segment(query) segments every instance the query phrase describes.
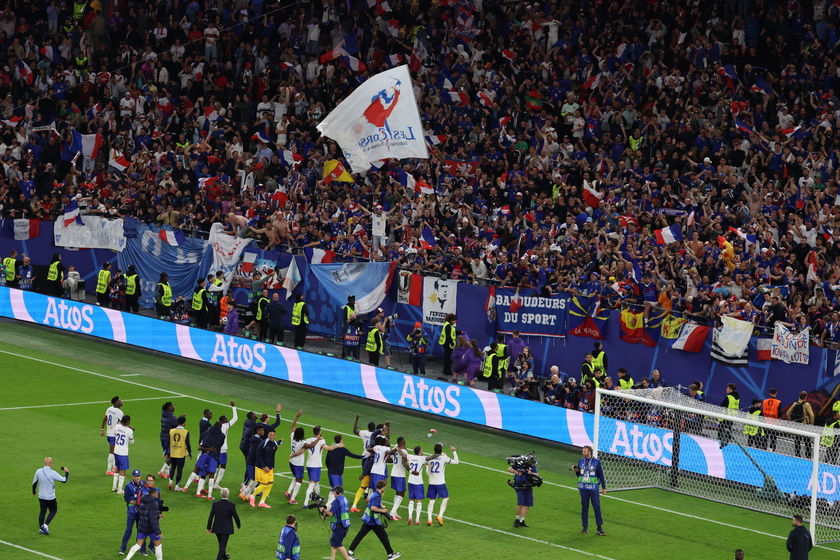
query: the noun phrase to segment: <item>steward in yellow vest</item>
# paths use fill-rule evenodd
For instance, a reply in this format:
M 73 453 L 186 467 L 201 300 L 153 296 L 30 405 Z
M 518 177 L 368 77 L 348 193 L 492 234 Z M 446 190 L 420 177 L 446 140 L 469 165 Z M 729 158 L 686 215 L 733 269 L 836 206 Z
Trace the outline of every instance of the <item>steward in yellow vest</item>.
M 110 302 L 109 297 L 109 290 L 111 278 L 111 274 L 110 270 L 111 264 L 110 262 L 104 262 L 102 268 L 97 275 L 96 296 L 98 305 L 108 307 Z

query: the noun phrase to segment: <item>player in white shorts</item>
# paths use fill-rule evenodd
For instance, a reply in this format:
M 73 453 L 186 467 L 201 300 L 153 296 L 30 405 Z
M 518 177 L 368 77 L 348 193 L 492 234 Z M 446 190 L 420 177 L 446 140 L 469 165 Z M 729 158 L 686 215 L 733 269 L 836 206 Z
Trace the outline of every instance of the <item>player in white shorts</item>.
M 458 464 L 459 462 L 455 446 L 450 447 L 453 454 L 451 458 L 442 451 L 442 444 L 439 443 L 434 446 L 434 454 L 426 458 L 426 464 L 428 468 L 428 496 L 429 500 L 427 525 L 432 526 L 432 520 L 433 510 L 437 497 L 442 499 L 439 512 L 436 518 L 439 525 L 443 526 L 443 517 L 448 503 L 449 495 L 445 480 L 445 469 L 447 464 Z
M 387 439 L 383 436 L 378 436 L 376 440 L 375 445 L 368 449 L 373 455 L 373 463 L 370 472 L 370 479 L 369 486 L 376 489 L 378 481 L 387 479 L 388 474 L 387 467 L 387 463 L 392 453 L 391 449 L 387 446 Z
M 111 406 L 106 411 L 101 424 L 100 437 L 107 437 L 107 441 L 109 445 L 109 452 L 106 475 L 112 476 L 114 473 L 115 462 L 114 455 L 114 432 L 116 428 L 123 416 L 121 408 L 123 404 L 119 396 L 116 396 L 111 399 Z
M 409 466 L 407 459 L 407 453 L 405 439 L 404 437 L 397 437 L 397 445 L 391 452 L 391 457 L 393 464 L 391 474 L 391 487 L 396 494 L 390 514 L 393 521 L 402 519 L 398 514 L 398 510 L 404 498 L 407 487 L 406 480 L 406 472 Z
M 125 476 L 125 472 L 130 468 L 129 457 L 129 445 L 134 443 L 133 428 L 129 426 L 131 419 L 129 415 L 124 415 L 115 429 L 114 434 L 114 442 L 115 471 L 111 490 L 120 494 L 124 494 Z
M 292 482 L 284 495 L 290 504 L 297 504 L 296 497 L 302 485 L 306 449 L 304 448 L 305 442 L 305 436 L 304 429 L 295 427 L 303 411 L 298 411 L 290 427 L 291 437 L 291 450 L 289 462 L 290 469 L 292 473 Z
M 414 524 L 419 525 L 419 521 L 422 510 L 422 501 L 425 497 L 423 475 L 423 471 L 428 469 L 420 446 L 416 446 L 413 451 L 413 454 L 409 454 L 406 458 L 409 465 L 408 470 L 408 490 L 409 498 L 408 513 L 409 517 L 408 524 L 412 525 L 412 515 L 414 512 Z
M 320 495 L 320 481 L 323 462 L 323 451 L 330 451 L 339 447 L 344 447 L 343 443 L 332 445 L 326 445 L 325 441 L 321 435 L 321 426 L 313 426 L 313 437 L 306 440 L 303 447 L 309 452 L 305 454 L 305 464 L 309 481 L 308 488 L 305 497 L 304 507 L 309 503 L 313 493 Z
M 235 403 L 232 399 L 229 404 L 232 408 L 232 416 L 229 418 L 223 414 L 219 419 L 222 424 L 221 429 L 225 437 L 224 443 L 220 451 L 219 463 L 219 467 L 212 485 L 213 488 L 219 488 L 226 470 L 228 446 L 228 439 L 227 435 L 230 428 L 232 426 L 237 422 L 238 416 Z M 212 493 L 212 488 L 207 489 Z

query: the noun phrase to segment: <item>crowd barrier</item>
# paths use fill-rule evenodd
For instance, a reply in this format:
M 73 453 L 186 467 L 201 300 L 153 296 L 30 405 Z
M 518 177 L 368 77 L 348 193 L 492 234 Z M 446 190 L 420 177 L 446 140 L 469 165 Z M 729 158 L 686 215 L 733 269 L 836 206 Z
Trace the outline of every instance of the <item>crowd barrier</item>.
M 305 386 L 315 387 L 450 419 L 573 446 L 593 445 L 594 415 L 390 370 L 194 328 L 152 318 L 29 292 L 0 287 L 0 316 L 160 352 L 198 362 L 223 366 Z M 761 473 L 749 467 L 748 460 L 736 445 L 720 450 L 715 440 L 685 434 L 681 452 L 681 467 L 692 472 L 758 486 L 764 484 Z M 670 467 L 673 433 L 659 428 L 631 424 L 603 416 L 604 433 L 615 434 L 612 441 L 601 441 L 601 448 L 610 452 Z M 769 468 L 784 492 L 808 494 L 809 463 L 801 459 L 776 456 L 779 460 Z M 822 471 L 821 496 L 831 499 L 839 491 L 840 468 L 827 466 Z

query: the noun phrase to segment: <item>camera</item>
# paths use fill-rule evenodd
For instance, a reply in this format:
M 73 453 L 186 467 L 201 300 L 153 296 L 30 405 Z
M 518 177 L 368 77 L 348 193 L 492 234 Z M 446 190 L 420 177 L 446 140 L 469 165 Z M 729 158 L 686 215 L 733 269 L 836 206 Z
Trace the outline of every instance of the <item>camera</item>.
M 392 322 L 398 319 L 399 319 L 399 313 L 395 313 L 391 315 L 386 317 L 386 320 L 390 320 Z
M 509 466 L 518 471 L 526 471 L 537 466 L 538 462 L 536 457 L 533 453 L 531 454 L 509 457 L 507 459 Z M 522 479 L 513 482 L 508 481 L 509 485 L 516 490 L 528 490 L 534 487 L 540 487 L 543 483 L 543 479 L 539 475 L 531 473 L 526 475 L 523 481 Z
M 310 496 L 310 502 L 302 507 L 305 509 L 319 509 L 326 506 L 326 499 L 318 494 L 313 492 Z
M 164 501 L 163 500 L 159 500 L 159 512 L 162 513 L 167 512 L 171 509 L 169 507 L 164 505 Z

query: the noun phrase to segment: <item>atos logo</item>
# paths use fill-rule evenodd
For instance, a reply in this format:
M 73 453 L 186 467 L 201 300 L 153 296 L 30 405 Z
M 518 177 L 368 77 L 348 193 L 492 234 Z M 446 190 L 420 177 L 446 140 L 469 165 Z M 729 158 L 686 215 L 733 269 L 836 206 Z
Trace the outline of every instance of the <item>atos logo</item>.
M 94 323 L 92 319 L 93 307 L 88 305 L 74 306 L 68 306 L 64 300 L 57 300 L 49 296 L 47 299 L 47 309 L 42 323 L 65 329 L 89 334 L 93 332 L 94 328 Z
M 255 373 L 263 373 L 266 368 L 266 362 L 264 356 L 266 348 L 264 344 L 258 343 L 252 346 L 245 344 L 240 344 L 235 341 L 233 337 L 227 337 L 220 334 L 216 334 L 216 341 L 211 361 L 217 364 L 251 371 Z
M 441 387 L 427 385 L 423 379 L 418 380 L 411 376 L 405 376 L 401 397 L 398 404 L 420 410 L 439 414 L 443 413 L 452 418 L 457 418 L 461 410 L 460 404 L 457 399 L 460 394 L 460 386 L 448 386 L 445 390 Z
M 630 424 L 631 428 L 628 431 L 628 424 L 623 422 L 615 422 L 616 430 L 609 451 L 610 453 L 668 466 L 672 465 L 673 432 L 655 431 L 642 431 L 638 425 Z

